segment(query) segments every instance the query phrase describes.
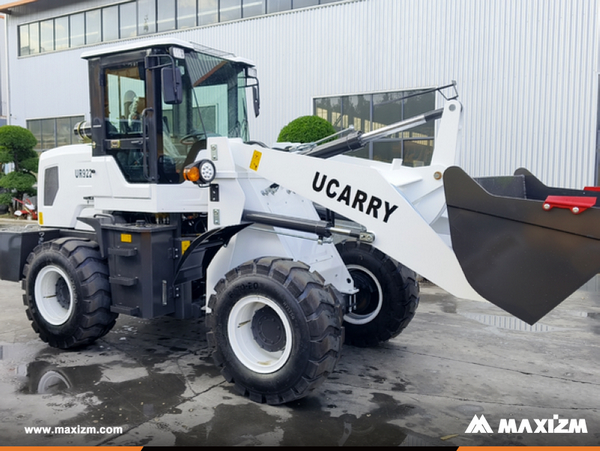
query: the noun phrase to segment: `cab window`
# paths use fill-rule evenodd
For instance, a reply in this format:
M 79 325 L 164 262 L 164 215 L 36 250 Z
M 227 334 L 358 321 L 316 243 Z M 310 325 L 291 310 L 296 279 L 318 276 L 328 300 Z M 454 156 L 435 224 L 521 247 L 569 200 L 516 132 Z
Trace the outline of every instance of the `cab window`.
M 145 83 L 143 79 L 143 67 L 136 63 L 124 67 L 114 68 L 107 68 L 105 72 L 105 114 L 107 134 L 107 138 L 124 138 L 142 135 L 141 114 L 146 106 L 145 89 Z

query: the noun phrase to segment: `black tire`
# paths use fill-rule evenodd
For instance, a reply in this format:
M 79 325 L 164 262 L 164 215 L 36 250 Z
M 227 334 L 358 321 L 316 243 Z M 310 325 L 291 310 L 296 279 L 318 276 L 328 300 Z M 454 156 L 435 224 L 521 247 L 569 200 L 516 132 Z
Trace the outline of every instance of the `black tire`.
M 414 316 L 419 302 L 419 287 L 414 272 L 371 245 L 353 240 L 347 240 L 335 246 L 349 271 L 359 292 L 351 298 L 351 304 L 355 302 L 355 307 L 344 315 L 344 325 L 346 333 L 345 343 L 361 347 L 375 346 L 400 334 L 408 325 Z
M 24 270 L 24 303 L 27 307 L 26 312 L 34 330 L 43 341 L 54 347 L 64 349 L 74 348 L 89 344 L 108 333 L 113 326 L 118 315 L 110 311 L 111 300 L 107 265 L 100 255 L 97 243 L 73 238 L 62 238 L 54 241 L 44 243 L 36 247 L 28 257 Z
M 344 338 L 342 323 L 343 310 L 337 292 L 328 286 L 318 274 L 310 272 L 307 265 L 286 259 L 267 257 L 248 262 L 228 272 L 215 288 L 216 292 L 209 300 L 210 313 L 207 320 L 209 330 L 207 334 L 208 342 L 214 349 L 213 358 L 226 380 L 233 383 L 239 393 L 259 403 L 280 404 L 302 398 L 321 384 L 333 370 L 340 356 Z

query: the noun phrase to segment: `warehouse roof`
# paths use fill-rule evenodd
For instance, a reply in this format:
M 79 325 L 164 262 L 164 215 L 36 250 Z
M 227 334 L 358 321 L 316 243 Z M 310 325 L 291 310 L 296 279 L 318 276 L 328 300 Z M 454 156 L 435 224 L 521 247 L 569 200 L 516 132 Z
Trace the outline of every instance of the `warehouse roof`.
M 21 0 L 19 1 L 15 1 L 0 5 L 0 13 L 12 14 L 11 13 L 11 9 L 16 7 L 21 6 L 38 1 L 39 0 Z

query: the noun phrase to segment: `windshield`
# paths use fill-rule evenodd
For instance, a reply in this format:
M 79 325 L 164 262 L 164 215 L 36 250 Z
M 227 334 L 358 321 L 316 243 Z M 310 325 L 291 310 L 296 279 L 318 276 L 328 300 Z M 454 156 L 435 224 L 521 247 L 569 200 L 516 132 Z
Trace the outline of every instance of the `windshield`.
M 176 60 L 182 74 L 183 88 L 183 102 L 175 105 L 162 104 L 164 121 L 173 141 L 186 145 L 214 136 L 220 136 L 232 138 L 240 138 L 246 142 L 249 138 L 244 77 L 244 66 L 209 55 L 189 52 L 184 59 Z

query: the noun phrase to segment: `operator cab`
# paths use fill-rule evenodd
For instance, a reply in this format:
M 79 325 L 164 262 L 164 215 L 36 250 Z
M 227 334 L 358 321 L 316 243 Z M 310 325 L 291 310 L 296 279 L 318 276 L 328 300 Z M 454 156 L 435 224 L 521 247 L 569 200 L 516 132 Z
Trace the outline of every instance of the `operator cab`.
M 258 116 L 259 103 L 256 71 L 252 63 L 219 51 L 176 39 L 154 39 L 82 54 L 89 62 L 91 119 L 91 135 L 94 156 L 113 156 L 128 183 L 178 184 L 183 182 L 183 168 L 194 161 L 199 151 L 206 148 L 206 138 L 213 136 L 237 138 L 247 141 L 249 136 L 246 96 L 246 88 L 252 87 L 254 111 Z

